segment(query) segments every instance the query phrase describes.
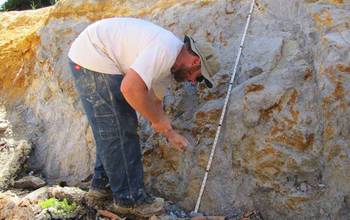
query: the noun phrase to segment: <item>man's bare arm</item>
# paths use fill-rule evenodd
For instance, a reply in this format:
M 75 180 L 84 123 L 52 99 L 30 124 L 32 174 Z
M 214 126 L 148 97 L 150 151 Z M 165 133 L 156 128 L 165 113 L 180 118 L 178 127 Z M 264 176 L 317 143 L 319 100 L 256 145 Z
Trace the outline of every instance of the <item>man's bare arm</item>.
M 162 121 L 168 119 L 164 112 L 162 108 L 159 107 L 159 104 L 149 92 L 144 82 L 137 72 L 130 68 L 125 75 L 121 85 L 121 91 L 127 101 L 132 107 L 153 124 L 156 124 Z M 171 128 L 170 122 L 168 126 L 164 124 L 162 129 L 158 132 L 164 132 Z
M 168 140 L 172 143 L 175 148 L 182 150 L 189 144 L 186 138 L 179 134 L 172 128 L 170 119 L 165 113 L 162 107 L 161 101 L 157 98 L 152 90 L 148 91 L 147 87 L 142 79 L 134 69 L 129 69 L 125 75 L 121 85 L 121 91 L 129 104 L 138 112 L 152 123 L 152 127 L 158 132 L 159 132 L 166 136 Z

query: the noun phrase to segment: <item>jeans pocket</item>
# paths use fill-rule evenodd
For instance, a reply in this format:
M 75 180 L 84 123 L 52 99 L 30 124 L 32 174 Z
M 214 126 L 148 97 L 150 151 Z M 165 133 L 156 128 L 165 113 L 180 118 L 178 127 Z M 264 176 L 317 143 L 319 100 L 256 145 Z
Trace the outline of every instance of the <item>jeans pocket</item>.
M 103 140 L 107 140 L 119 138 L 119 129 L 117 121 L 117 118 L 114 111 L 112 109 L 111 105 L 104 100 L 100 99 L 95 102 L 93 107 L 94 109 L 94 115 L 96 119 L 96 126 L 98 129 L 99 134 L 101 139 Z
M 98 129 L 99 135 L 102 141 L 103 140 L 120 139 L 119 134 L 119 130 L 117 125 L 115 116 L 110 114 L 106 114 L 108 115 L 96 115 L 96 125 Z
M 96 85 L 93 73 L 87 73 L 88 70 L 84 69 L 85 74 L 82 74 L 77 77 L 75 81 L 76 81 L 76 86 L 81 96 L 89 96 L 92 94 L 96 93 Z

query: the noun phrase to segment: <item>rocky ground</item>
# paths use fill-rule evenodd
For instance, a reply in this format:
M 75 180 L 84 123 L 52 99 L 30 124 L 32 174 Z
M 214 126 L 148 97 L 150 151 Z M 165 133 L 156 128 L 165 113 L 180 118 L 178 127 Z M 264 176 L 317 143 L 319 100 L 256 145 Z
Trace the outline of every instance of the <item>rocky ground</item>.
M 93 207 L 87 204 L 84 198 L 87 188 L 70 187 L 57 185 L 48 186 L 44 179 L 40 174 L 29 170 L 27 166 L 28 159 L 31 155 L 32 147 L 30 143 L 17 137 L 13 130 L 11 123 L 6 118 L 6 111 L 4 107 L 0 105 L 0 219 L 42 220 L 53 219 L 76 219 L 101 220 L 140 219 L 139 217 L 133 216 L 122 216 L 113 212 L 112 201 L 106 201 L 100 204 L 95 204 Z M 160 216 L 152 216 L 149 220 L 171 220 L 175 219 L 210 220 L 239 219 L 249 220 L 250 219 L 263 219 L 256 211 L 238 211 L 233 213 L 229 216 L 206 216 L 206 213 L 199 213 L 195 214 L 185 211 L 177 204 L 167 200 L 164 214 Z M 52 207 L 45 208 L 41 205 L 43 201 L 47 201 L 51 198 L 55 198 L 59 201 L 67 200 L 69 205 L 74 203 L 78 206 L 72 211 L 66 212 L 59 212 L 58 208 Z

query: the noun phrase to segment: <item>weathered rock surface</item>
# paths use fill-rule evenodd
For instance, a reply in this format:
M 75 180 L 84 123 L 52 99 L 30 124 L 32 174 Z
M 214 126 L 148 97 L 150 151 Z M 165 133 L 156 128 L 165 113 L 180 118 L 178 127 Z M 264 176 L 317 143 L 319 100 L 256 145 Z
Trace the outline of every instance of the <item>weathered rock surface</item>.
M 13 140 L 10 140 L 11 146 L 7 141 L 5 146 L 0 152 L 0 190 L 3 190 L 13 183 L 14 179 L 19 172 L 21 172 L 21 168 L 22 169 L 24 164 L 27 160 L 31 151 L 31 147 L 26 141 L 22 140 L 18 142 L 14 142 Z
M 0 134 L 3 135 L 8 128 L 8 122 L 4 120 L 3 120 L 1 121 L 0 122 Z
M 32 152 L 32 148 L 28 141 L 19 138 L 14 136 L 11 127 L 10 123 L 6 119 L 6 112 L 4 106 L 0 105 L 0 127 L 2 122 L 3 128 L 2 133 L 0 128 L 0 191 L 5 190 L 8 186 L 13 184 L 13 182 L 16 177 L 22 170 L 28 158 L 30 153 Z
M 258 208 L 265 219 L 308 219 L 312 218 L 329 219 L 349 219 L 350 173 L 350 102 L 349 98 L 350 82 L 350 2 L 346 0 L 299 1 L 295 0 L 258 0 L 253 14 L 229 107 L 201 206 L 201 210 L 211 214 L 227 215 L 236 210 Z M 31 167 L 42 171 L 49 183 L 66 182 L 70 185 L 78 185 L 91 174 L 94 160 L 94 147 L 92 135 L 77 98 L 67 66 L 67 52 L 70 44 L 83 28 L 97 19 L 114 16 L 136 16 L 151 20 L 173 31 L 180 37 L 185 33 L 212 43 L 220 54 L 222 69 L 216 77 L 219 87 L 208 91 L 201 86 L 196 89 L 188 85 L 173 85 L 165 100 L 166 108 L 174 120 L 174 125 L 191 140 L 193 146 L 184 153 L 177 152 L 169 147 L 165 139 L 154 133 L 145 120 L 140 120 L 142 141 L 145 150 L 144 161 L 147 186 L 157 193 L 180 204 L 190 211 L 194 207 L 219 118 L 226 90 L 248 11 L 250 1 L 192 1 L 154 0 L 145 2 L 133 1 L 84 1 L 62 0 L 52 7 L 33 11 L 0 13 L 0 93 L 10 113 L 8 120 L 13 124 L 17 132 L 26 135 L 35 146 Z
M 0 193 L 0 218 L 3 219 L 21 219 L 25 220 L 34 219 L 35 214 L 31 208 L 25 205 L 20 204 L 19 199 L 15 194 L 8 192 L 4 193 Z

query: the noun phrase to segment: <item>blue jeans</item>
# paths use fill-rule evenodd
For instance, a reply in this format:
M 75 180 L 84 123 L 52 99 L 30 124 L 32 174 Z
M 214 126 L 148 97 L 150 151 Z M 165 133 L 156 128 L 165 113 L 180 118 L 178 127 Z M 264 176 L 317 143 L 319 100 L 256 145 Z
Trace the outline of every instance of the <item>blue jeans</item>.
M 143 195 L 144 187 L 142 158 L 137 130 L 138 122 L 136 112 L 127 102 L 121 93 L 120 88 L 123 76 L 99 73 L 84 68 L 70 61 L 70 67 L 75 83 L 76 89 L 79 95 L 94 136 L 96 147 L 96 159 L 93 179 L 91 185 L 92 188 L 101 189 L 106 188 L 108 182 L 113 193 L 113 197 L 115 201 L 126 205 L 133 204 Z

